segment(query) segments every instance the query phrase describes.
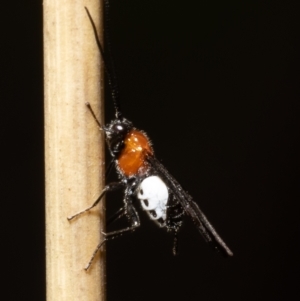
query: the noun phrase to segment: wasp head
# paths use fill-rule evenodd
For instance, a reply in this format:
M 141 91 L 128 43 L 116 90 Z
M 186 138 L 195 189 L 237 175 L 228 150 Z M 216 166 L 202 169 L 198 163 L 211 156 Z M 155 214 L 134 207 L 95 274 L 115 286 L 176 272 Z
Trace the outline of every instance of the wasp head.
M 116 119 L 112 120 L 109 124 L 106 125 L 104 129 L 106 134 L 106 140 L 108 144 L 108 147 L 110 151 L 112 156 L 114 156 L 114 157 L 118 155 L 122 149 L 124 145 L 124 141 L 125 137 L 133 127 L 132 123 L 123 117 L 122 119 Z

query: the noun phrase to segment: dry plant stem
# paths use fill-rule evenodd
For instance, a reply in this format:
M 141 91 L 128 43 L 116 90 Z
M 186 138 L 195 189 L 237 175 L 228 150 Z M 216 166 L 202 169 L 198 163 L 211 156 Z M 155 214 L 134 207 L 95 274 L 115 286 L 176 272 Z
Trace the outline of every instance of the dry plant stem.
M 67 217 L 91 205 L 94 200 L 99 196 L 104 184 L 104 141 L 103 133 L 99 131 L 85 103 L 90 102 L 97 116 L 103 125 L 103 106 L 100 101 L 103 95 L 103 82 L 100 78 L 102 71 L 99 52 L 94 38 L 92 29 L 84 7 L 88 7 L 98 28 L 98 33 L 102 32 L 99 27 L 102 22 L 99 14 L 101 10 L 102 0 L 44 0 L 44 63 L 45 85 L 45 159 L 46 181 L 46 233 L 47 301 L 101 301 L 105 300 L 105 291 L 104 282 L 105 269 L 104 248 L 98 252 L 89 270 L 85 273 L 84 268 L 89 261 L 96 247 L 104 238 L 100 231 L 104 231 L 103 199 L 94 209 L 69 222 Z

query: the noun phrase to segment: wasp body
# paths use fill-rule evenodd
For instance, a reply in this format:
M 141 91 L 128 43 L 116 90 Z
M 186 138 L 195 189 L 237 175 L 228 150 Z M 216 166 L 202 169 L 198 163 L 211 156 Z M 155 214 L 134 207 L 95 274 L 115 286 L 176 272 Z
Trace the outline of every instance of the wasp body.
M 177 239 L 177 235 L 182 225 L 184 216 L 190 217 L 197 229 L 208 243 L 210 243 L 213 247 L 227 256 L 233 256 L 232 252 L 217 233 L 206 217 L 192 198 L 180 185 L 161 163 L 155 157 L 151 142 L 145 133 L 135 128 L 132 123 L 122 116 L 120 108 L 117 85 L 112 61 L 108 63 L 107 58 L 111 57 L 108 46 L 108 57 L 104 52 L 98 38 L 96 28 L 88 10 L 86 9 L 89 18 L 91 22 L 99 49 L 103 58 L 113 101 L 115 109 L 115 119 L 105 126 L 101 126 L 88 102 L 87 106 L 99 127 L 105 134 L 107 145 L 120 181 L 107 184 L 101 194 L 92 206 L 68 218 L 70 220 L 87 211 L 96 206 L 107 192 L 118 189 L 122 189 L 124 193 L 123 206 L 116 214 L 114 220 L 126 216 L 129 222 L 129 226 L 125 228 L 105 234 L 105 240 L 99 244 L 95 250 L 91 259 L 85 270 L 89 268 L 97 252 L 106 241 L 117 236 L 133 231 L 140 226 L 140 221 L 139 216 L 134 204 L 135 200 L 139 200 L 141 204 L 142 209 L 146 211 L 150 219 L 154 221 L 159 226 L 174 234 L 173 254 L 177 254 L 178 246 Z M 106 15 L 108 15 L 109 4 L 109 0 L 104 0 Z M 109 27 L 106 23 L 106 29 Z

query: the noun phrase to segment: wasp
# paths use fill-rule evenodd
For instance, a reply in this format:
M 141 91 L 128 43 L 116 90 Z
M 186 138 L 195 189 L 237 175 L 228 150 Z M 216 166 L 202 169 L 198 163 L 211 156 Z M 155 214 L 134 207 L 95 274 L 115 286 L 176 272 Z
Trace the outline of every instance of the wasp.
M 110 44 L 108 34 L 109 10 L 109 0 L 104 0 L 106 39 L 109 53 L 105 53 L 99 40 L 96 28 L 92 18 L 87 8 L 85 8 L 93 29 L 96 41 L 103 60 L 115 110 L 115 118 L 105 126 L 101 125 L 89 103 L 86 104 L 100 130 L 104 132 L 108 149 L 112 158 L 110 166 L 114 165 L 119 180 L 106 185 L 98 198 L 91 206 L 67 219 L 71 220 L 97 206 L 106 193 L 122 188 L 124 196 L 123 200 L 124 204 L 113 217 L 113 221 L 125 216 L 129 223 L 128 227 L 115 231 L 105 233 L 105 239 L 99 243 L 85 269 L 89 269 L 95 256 L 104 243 L 108 240 L 133 231 L 140 226 L 140 218 L 134 202 L 139 201 L 142 209 L 146 211 L 150 219 L 156 223 L 159 227 L 164 228 L 174 236 L 173 245 L 173 255 L 178 254 L 178 233 L 183 223 L 185 215 L 189 217 L 205 240 L 215 248 L 226 256 L 233 256 L 232 252 L 213 227 L 197 204 L 168 171 L 155 156 L 151 141 L 145 132 L 134 127 L 133 123 L 123 116 L 120 109 L 119 94 L 113 62 L 110 51 Z

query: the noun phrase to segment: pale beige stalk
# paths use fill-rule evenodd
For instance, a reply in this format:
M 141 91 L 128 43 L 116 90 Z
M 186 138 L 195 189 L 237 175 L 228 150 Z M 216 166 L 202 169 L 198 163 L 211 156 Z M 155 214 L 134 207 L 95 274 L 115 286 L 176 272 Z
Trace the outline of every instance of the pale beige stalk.
M 102 203 L 91 211 L 70 222 L 67 217 L 91 205 L 100 193 L 104 182 L 104 142 L 103 137 L 84 102 L 90 102 L 97 115 L 103 124 L 103 107 L 101 103 L 103 96 L 103 86 L 101 62 L 91 26 L 84 7 L 88 7 L 98 28 L 102 23 L 100 11 L 102 3 L 100 0 L 44 0 L 44 65 L 45 87 L 45 161 L 46 183 L 46 231 L 47 301 L 105 301 L 105 254 L 103 250 L 98 254 L 89 271 L 85 273 L 84 269 L 98 243 L 103 239 L 100 230 L 103 230 L 104 216 Z

